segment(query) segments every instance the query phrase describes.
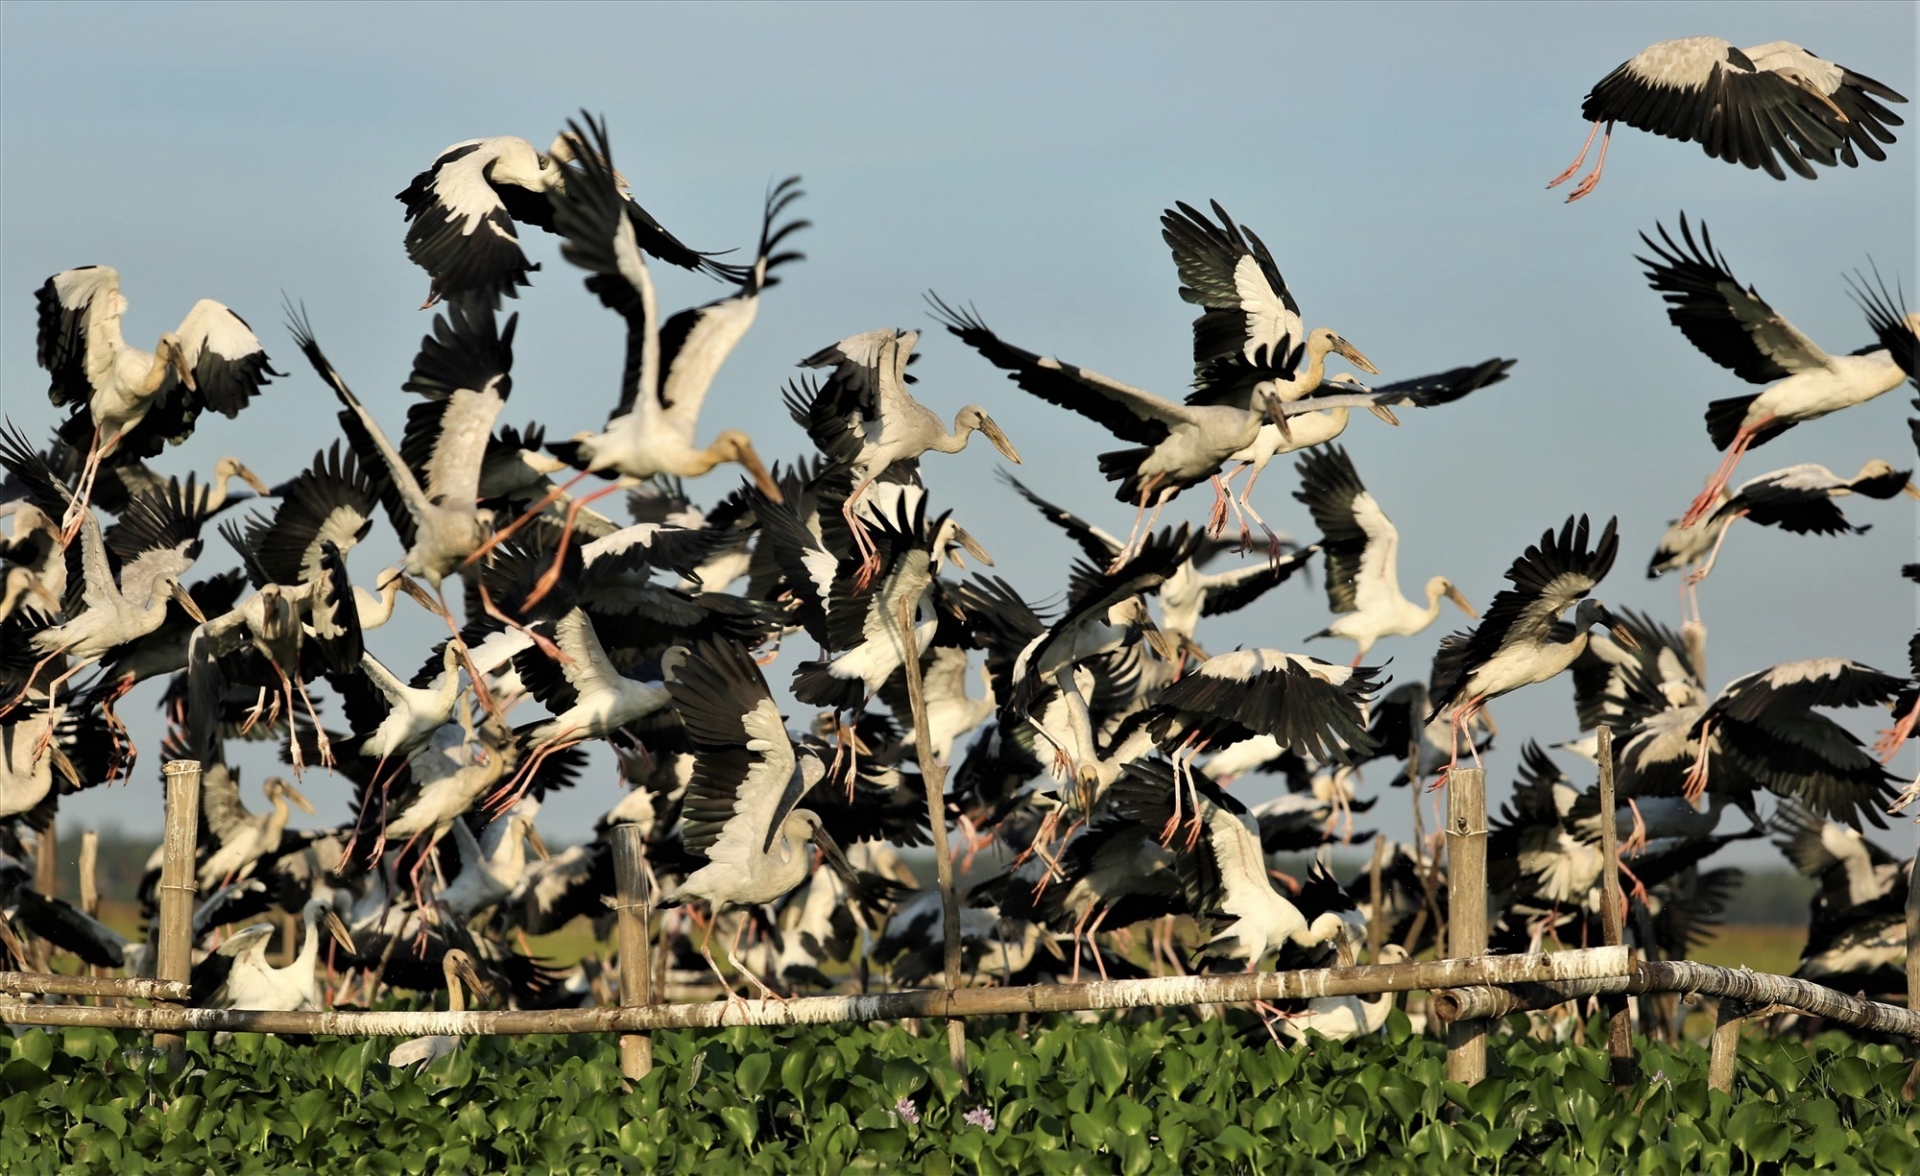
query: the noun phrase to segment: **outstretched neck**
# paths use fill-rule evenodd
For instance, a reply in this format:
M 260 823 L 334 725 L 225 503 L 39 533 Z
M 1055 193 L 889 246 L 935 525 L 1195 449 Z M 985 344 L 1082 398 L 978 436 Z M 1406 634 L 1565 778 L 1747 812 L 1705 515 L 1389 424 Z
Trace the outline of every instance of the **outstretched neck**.
M 951 432 L 936 438 L 931 446 L 934 451 L 951 454 L 959 452 L 965 448 L 971 435 L 975 432 L 977 427 L 962 416 L 957 416 Z

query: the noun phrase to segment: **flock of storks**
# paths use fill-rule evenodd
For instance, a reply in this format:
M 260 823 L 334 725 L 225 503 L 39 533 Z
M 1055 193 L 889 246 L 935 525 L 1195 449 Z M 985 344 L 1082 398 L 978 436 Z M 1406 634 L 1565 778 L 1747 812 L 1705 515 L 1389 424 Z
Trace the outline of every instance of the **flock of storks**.
M 791 262 L 797 180 L 773 186 L 750 259 L 688 248 L 630 198 L 602 124 L 582 116 L 543 153 L 512 136 L 454 144 L 404 190 L 407 254 L 429 274 L 436 315 L 404 383 L 407 413 L 332 366 L 305 311 L 287 308 L 300 356 L 339 401 L 341 437 L 278 485 L 225 458 L 205 483 L 148 466 L 210 411 L 235 418 L 279 372 L 238 313 L 204 299 L 148 352 L 122 338 L 120 276 L 105 266 L 64 271 L 39 288 L 38 356 L 68 417 L 45 447 L 7 427 L 0 649 L 0 947 L 9 967 L 44 966 L 49 943 L 96 965 L 148 969 L 153 953 L 34 889 L 28 858 L 63 794 L 129 779 L 136 752 L 114 705 L 142 680 L 165 678 L 166 759 L 202 761 L 195 1003 L 275 1010 L 372 1001 L 387 986 L 530 1008 L 607 1000 L 612 977 L 594 959 L 562 971 L 529 954 L 525 937 L 612 916 L 612 829 L 642 829 L 670 985 L 736 995 L 731 974 L 770 996 L 849 985 L 933 983 L 944 970 L 941 896 L 900 855 L 931 840 L 923 769 L 939 775 L 962 880 L 963 984 L 1059 979 L 1401 959 L 1431 948 L 1447 912 L 1437 839 L 1373 843 L 1371 862 L 1341 884 L 1326 849 L 1355 841 L 1366 765 L 1416 797 L 1495 738 L 1488 701 L 1570 670 L 1579 729 L 1612 728 L 1621 811 L 1599 811 L 1592 735 L 1561 744 L 1567 762 L 1528 742 L 1514 798 L 1493 820 L 1488 853 L 1494 950 L 1599 942 L 1603 821 L 1623 831 L 1630 942 L 1652 956 L 1683 956 L 1713 925 L 1739 872 L 1705 863 L 1729 842 L 1770 835 L 1819 888 L 1801 974 L 1853 991 L 1900 992 L 1908 872 L 1858 831 L 1912 800 L 1882 766 L 1920 718 L 1920 636 L 1908 677 L 1837 657 L 1773 666 L 1710 686 L 1696 599 L 1679 631 L 1592 598 L 1617 558 L 1616 523 L 1567 518 L 1519 554 L 1484 616 L 1443 575 L 1402 596 L 1394 525 L 1339 445 L 1351 412 L 1440 407 L 1509 377 L 1508 358 L 1374 386 L 1327 370 L 1330 356 L 1377 374 L 1356 345 L 1304 319 L 1266 245 L 1219 206 L 1175 205 L 1160 220 L 1193 321 L 1193 390 L 1168 398 L 1003 340 L 974 308 L 928 296 L 937 322 L 1027 392 L 1102 425 L 1122 446 L 1097 458 L 1134 518 L 1123 538 L 1006 480 L 1079 550 L 1057 605 L 1037 605 L 963 561 L 988 552 L 921 480 L 925 455 L 961 451 L 975 432 L 1015 464 L 1016 446 L 977 405 L 946 421 L 913 397 L 915 330 L 867 330 L 807 356 L 783 399 L 819 452 L 767 466 L 738 429 L 697 441 L 702 399 Z M 1708 434 L 1727 459 L 1652 556 L 1649 575 L 1685 570 L 1688 599 L 1737 519 L 1819 535 L 1853 529 L 1838 500 L 1920 493 L 1884 459 L 1847 478 L 1803 464 L 1730 485 L 1738 458 L 1797 424 L 1874 399 L 1920 373 L 1920 322 L 1878 276 L 1852 284 L 1873 342 L 1849 355 L 1822 350 L 1737 279 L 1705 230 L 1685 219 L 1646 238 L 1646 277 L 1690 342 L 1760 390 L 1708 406 Z M 1900 94 L 1785 43 L 1749 49 L 1696 37 L 1651 47 L 1594 87 L 1585 115 L 1700 142 L 1710 155 L 1774 174 L 1883 157 Z M 625 362 L 606 427 L 561 441 L 506 422 L 517 316 L 498 313 L 532 270 L 518 236 L 545 228 L 626 330 Z M 1208 653 L 1202 620 L 1249 606 L 1319 557 L 1332 619 L 1317 636 L 1355 644 L 1351 665 L 1263 647 Z M 344 828 L 289 828 L 297 784 L 273 777 L 253 809 L 227 747 L 271 740 L 299 782 L 323 770 L 352 783 L 354 820 Z M 1429 680 L 1386 686 L 1375 647 L 1436 622 L 1448 598 L 1477 624 L 1443 641 Z M 594 840 L 550 853 L 534 829 L 542 796 L 575 785 L 614 798 Z M 1286 453 L 1319 536 L 1302 546 L 1269 529 L 1251 499 L 1263 469 Z M 416 604 L 444 621 L 448 636 L 415 664 L 384 665 L 363 635 Z M 1387 1003 L 1352 999 L 1277 1010 L 1287 1034 L 1377 1027 Z M 730 292 L 663 319 L 648 268 L 661 263 L 711 275 Z M 1871 752 L 1824 709 L 1881 705 L 1896 721 Z M 1155 528 L 1167 501 L 1204 484 L 1214 497 L 1206 527 Z M 396 567 L 368 570 L 352 554 L 383 519 L 405 552 Z M 1255 771 L 1285 779 L 1282 798 L 1249 810 L 1227 785 Z M 591 740 L 616 752 L 623 786 L 578 781 Z M 290 965 L 269 962 L 274 909 L 305 923 Z M 211 527 L 240 558 L 236 570 L 195 576 Z M 748 476 L 699 496 L 689 481 L 726 462 Z M 429 1040 L 396 1057 L 430 1060 L 450 1044 Z M 1316 855 L 1302 878 L 1280 872 L 1289 854 Z

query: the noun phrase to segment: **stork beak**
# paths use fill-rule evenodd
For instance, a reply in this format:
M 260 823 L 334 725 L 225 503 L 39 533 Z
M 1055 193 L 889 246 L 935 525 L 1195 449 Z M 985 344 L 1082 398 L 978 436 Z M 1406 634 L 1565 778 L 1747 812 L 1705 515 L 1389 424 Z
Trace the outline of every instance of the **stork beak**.
M 317 810 L 309 800 L 292 785 L 283 782 L 282 789 L 288 800 L 303 811 L 311 815 L 316 814 Z
M 1336 336 L 1332 342 L 1334 351 L 1358 366 L 1367 373 L 1373 375 L 1379 374 L 1379 369 L 1360 351 L 1341 337 Z
M 1268 390 L 1264 395 L 1262 401 L 1268 421 L 1274 424 L 1287 443 L 1291 444 L 1292 440 L 1290 424 L 1282 402 L 1276 394 Z
M 966 552 L 974 557 L 982 564 L 989 567 L 997 566 L 989 554 L 973 536 L 963 528 L 955 525 L 953 538 Z M 954 563 L 960 564 L 957 554 Z
M 1143 607 L 1140 623 L 1143 637 L 1163 661 L 1176 664 L 1180 659 L 1180 653 L 1173 643 L 1165 636 L 1145 613 Z
M 1920 487 L 1916 487 L 1914 483 L 1908 483 L 1903 488 L 1903 493 L 1912 498 L 1920 499 Z
M 400 590 L 430 611 L 439 612 L 439 605 L 425 590 L 421 585 L 403 573 L 395 573 L 399 576 Z
M 1609 629 L 1610 634 L 1617 643 L 1630 650 L 1640 650 L 1640 644 L 1630 631 L 1622 624 L 1612 624 Z
M 815 828 L 812 839 L 820 849 L 829 867 L 844 879 L 850 882 L 856 877 L 857 873 L 842 850 L 824 828 Z
M 77 789 L 82 786 L 81 778 L 76 767 L 58 743 L 54 742 L 49 745 L 52 768 Z
M 1383 404 L 1372 404 L 1368 406 L 1371 413 L 1391 426 L 1399 427 L 1400 422 L 1395 413 L 1387 406 Z
M 169 344 L 169 360 L 183 385 L 190 391 L 197 391 L 197 382 L 192 368 L 187 365 L 183 349 L 176 341 Z
M 773 479 L 751 445 L 743 443 L 739 448 L 737 460 L 750 474 L 760 492 L 770 501 L 776 504 L 784 505 L 784 496 L 779 486 Z
M 329 910 L 325 912 L 323 921 L 327 930 L 338 944 L 349 953 L 358 953 L 352 938 L 345 925 L 335 911 Z
M 1456 587 L 1449 585 L 1445 594 L 1453 603 L 1472 619 L 1479 620 L 1479 614 L 1468 602 Z
M 543 861 L 551 861 L 551 854 L 537 830 L 529 826 L 526 833 L 526 838 L 538 857 Z
M 474 995 L 490 995 L 493 987 L 479 975 L 471 959 L 464 952 L 453 962 L 454 973 L 461 983 Z
M 207 623 L 207 618 L 200 608 L 185 588 L 176 582 L 172 590 L 172 597 L 195 622 L 203 625 Z
M 252 470 L 243 464 L 236 462 L 235 474 L 243 480 L 254 491 L 264 497 L 273 497 L 272 488 Z
M 993 446 L 1004 456 L 1016 464 L 1023 464 L 1022 460 L 1011 442 L 997 424 L 990 418 L 982 414 L 979 428 Z

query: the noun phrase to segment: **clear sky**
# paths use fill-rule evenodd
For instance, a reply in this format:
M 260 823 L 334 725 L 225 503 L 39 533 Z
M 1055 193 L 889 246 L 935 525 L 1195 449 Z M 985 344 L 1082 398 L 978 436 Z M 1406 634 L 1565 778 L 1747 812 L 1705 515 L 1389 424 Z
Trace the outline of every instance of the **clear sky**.
M 750 247 L 767 182 L 798 171 L 806 180 L 804 251 L 715 385 L 702 426 L 747 428 L 770 460 L 806 446 L 778 401 L 794 362 L 834 339 L 882 326 L 930 327 L 921 292 L 972 302 L 1005 338 L 1173 396 L 1190 380 L 1190 306 L 1180 301 L 1156 217 L 1175 200 L 1219 200 L 1271 246 L 1310 324 L 1332 325 L 1396 379 L 1498 355 L 1520 360 L 1509 382 L 1391 429 L 1363 415 L 1344 438 L 1362 476 L 1402 531 L 1402 585 L 1444 572 L 1483 608 L 1524 546 L 1574 511 L 1621 518 L 1622 556 L 1600 596 L 1678 623 L 1677 583 L 1642 575 L 1651 547 L 1717 462 L 1699 417 L 1708 400 L 1749 390 L 1686 344 L 1640 276 L 1637 233 L 1685 211 L 1706 220 L 1736 273 L 1829 350 L 1871 341 L 1842 277 L 1870 259 L 1916 288 L 1914 128 L 1879 163 L 1783 182 L 1707 159 L 1699 148 L 1621 129 L 1597 193 L 1571 208 L 1542 187 L 1580 147 L 1582 95 L 1613 66 L 1658 39 L 1710 33 L 1744 46 L 1784 38 L 1915 95 L 1916 9 L 1911 4 L 1300 5 L 49 5 L 0 6 L 0 377 L 6 415 L 38 438 L 57 421 L 33 358 L 33 291 L 51 272 L 97 262 L 122 271 L 129 339 L 146 347 L 200 296 L 224 300 L 249 318 L 288 377 L 234 423 L 212 416 L 162 466 L 180 474 L 232 451 L 278 481 L 336 436 L 333 399 L 298 359 L 282 322 L 281 294 L 304 302 L 328 355 L 394 432 L 410 399 L 398 391 L 423 330 L 426 277 L 404 258 L 398 190 L 446 144 L 475 136 L 518 134 L 543 145 L 581 107 L 605 114 L 634 195 L 681 238 L 701 248 Z M 1916 605 L 1897 568 L 1914 557 L 1915 515 L 1904 499 L 1848 507 L 1870 535 L 1821 539 L 1742 528 L 1704 588 L 1714 685 L 1782 660 L 1842 654 L 1902 673 Z M 546 266 L 524 294 L 509 421 L 538 418 L 559 436 L 600 425 L 616 394 L 623 326 L 586 294 L 552 238 L 532 232 L 527 252 Z M 1092 423 L 1032 399 L 938 328 L 924 338 L 916 393 L 942 413 L 979 402 L 1013 436 L 1035 489 L 1113 529 L 1130 520 L 1092 461 L 1112 441 Z M 926 478 L 1032 600 L 1061 592 L 1068 549 L 991 474 L 998 458 L 981 446 L 927 463 Z M 1791 432 L 1748 458 L 1741 476 L 1810 460 L 1848 474 L 1873 455 L 1911 465 L 1905 391 Z M 149 688 L 124 705 L 146 752 L 131 790 L 92 790 L 69 805 L 67 821 L 158 828 L 158 725 Z M 1570 685 L 1561 680 L 1495 704 L 1504 737 L 1488 765 L 1496 804 L 1525 737 L 1571 738 Z M 1291 586 L 1200 639 L 1290 648 L 1327 622 L 1323 594 Z M 576 837 L 616 798 L 609 761 L 583 787 L 550 802 L 543 829 Z M 1297 536 L 1311 529 L 1283 461 L 1259 485 L 1262 513 Z M 1396 680 L 1423 676 L 1451 613 L 1424 636 L 1382 643 Z M 410 667 L 434 631 L 422 622 L 376 634 L 376 652 Z M 669 305 L 716 297 L 713 283 L 669 269 L 657 277 Z M 345 814 L 345 785 L 308 777 L 326 820 Z M 353 563 L 368 577 L 394 550 L 384 530 Z M 1405 794 L 1394 792 L 1375 824 L 1404 831 Z M 1203 518 L 1205 494 L 1181 498 L 1168 517 Z M 734 482 L 723 473 L 697 487 L 710 500 Z M 231 562 L 211 535 L 204 570 Z M 1305 648 L 1344 661 L 1350 645 Z M 268 768 L 249 768 L 247 801 Z

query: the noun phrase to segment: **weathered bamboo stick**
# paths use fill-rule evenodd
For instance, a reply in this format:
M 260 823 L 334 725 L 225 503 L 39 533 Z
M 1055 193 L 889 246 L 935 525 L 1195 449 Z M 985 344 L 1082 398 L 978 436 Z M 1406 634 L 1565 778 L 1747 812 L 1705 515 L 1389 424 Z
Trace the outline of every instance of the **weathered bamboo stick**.
M 58 897 L 58 838 L 57 817 L 50 818 L 45 829 L 38 835 L 36 844 L 34 889 L 47 898 Z
M 1596 729 L 1603 861 L 1602 878 L 1603 935 L 1606 946 L 1617 946 L 1623 942 L 1624 897 L 1620 886 L 1617 825 L 1617 809 L 1611 727 L 1603 723 Z M 1608 1011 L 1608 1041 L 1611 1082 L 1618 1087 L 1633 1086 L 1639 1081 L 1639 1071 L 1632 1044 L 1629 1002 L 1624 994 L 1611 994 L 1602 1002 Z
M 194 760 L 173 760 L 162 766 L 165 783 L 165 828 L 159 896 L 159 920 L 155 978 L 184 984 L 190 979 L 192 942 L 191 919 L 196 889 L 195 855 L 202 765 Z M 168 1055 L 172 1072 L 179 1073 L 185 1058 L 185 1041 L 177 1031 L 155 1033 L 154 1046 Z M 105 1014 L 129 1010 L 97 1009 Z M 183 1012 L 178 1006 L 155 1006 Z
M 956 877 L 948 840 L 945 801 L 946 768 L 934 752 L 913 621 L 916 603 L 902 600 L 899 615 L 895 618 L 915 735 L 915 749 L 926 798 L 943 914 L 944 936 L 943 987 L 950 990 L 959 982 L 961 963 L 961 931 Z M 950 1061 L 965 1087 L 968 1073 L 964 1022 L 953 1018 L 947 1026 Z
M 1370 898 L 1371 907 L 1367 927 L 1368 962 L 1378 962 L 1386 929 L 1384 906 L 1382 899 L 1382 869 L 1387 839 L 1380 835 L 1375 835 L 1369 870 Z
M 750 1000 L 628 1007 L 517 1011 L 431 1012 L 264 1012 L 155 1006 L 145 1008 L 23 1005 L 6 1012 L 7 1020 L 16 1024 L 83 1025 L 175 1032 L 191 1030 L 381 1036 L 554 1034 L 859 1022 L 919 1017 L 957 1017 L 1264 1001 L 1627 975 L 1633 965 L 1628 949 L 1593 948 L 1540 954 L 1295 971 L 1171 977 L 1008 988 L 968 988 L 793 999 L 786 1002 Z
M 652 971 L 647 932 L 651 897 L 645 876 L 643 830 L 635 824 L 622 824 L 614 829 L 613 856 L 615 869 L 618 960 L 621 985 L 621 1006 L 643 1006 L 652 1004 Z M 622 1034 L 619 1044 L 622 1072 L 629 1080 L 639 1080 L 651 1070 L 653 1062 L 651 1037 L 645 1032 Z
M 102 997 L 118 997 L 153 1000 L 184 1001 L 189 998 L 189 988 L 186 982 L 157 980 L 139 977 L 127 978 L 101 977 L 44 973 L 0 972 L 0 994 L 48 994 Z
M 1693 993 L 1737 1001 L 1752 1008 L 1777 1005 L 1868 1030 L 1920 1039 L 1920 1012 L 1853 996 L 1800 979 L 1684 961 L 1640 961 L 1634 964 L 1629 977 L 1613 976 L 1523 983 L 1517 988 L 1462 987 L 1435 996 L 1434 1012 L 1437 1018 L 1494 1017 L 1546 1007 L 1595 994 L 1614 992 L 1635 995 L 1652 992 Z
M 97 917 L 100 903 L 97 874 L 99 835 L 97 830 L 89 829 L 83 832 L 79 850 L 78 875 L 81 911 L 90 917 Z
M 1711 1038 L 1708 1081 L 1709 1089 L 1731 1094 L 1737 1066 L 1737 1054 L 1741 1022 L 1750 1010 L 1740 1001 L 1724 997 L 1719 1003 L 1716 1015 L 1716 1025 Z
M 1907 989 L 1907 1007 L 1911 1010 L 1920 1011 L 1920 854 L 1917 854 L 1909 870 L 1909 892 L 1906 905 L 1906 936 L 1907 950 L 1906 967 Z
M 1446 837 L 1448 860 L 1448 955 L 1463 960 L 1485 955 L 1487 939 L 1486 843 L 1487 837 L 1484 770 L 1477 768 L 1455 768 L 1447 777 L 1448 807 Z M 1486 1077 L 1486 1036 L 1488 1025 L 1485 1021 L 1458 1021 L 1448 1024 L 1448 1080 L 1474 1085 Z

